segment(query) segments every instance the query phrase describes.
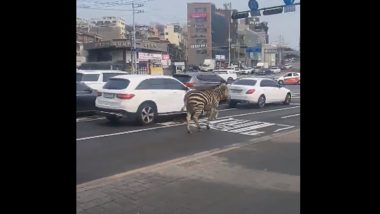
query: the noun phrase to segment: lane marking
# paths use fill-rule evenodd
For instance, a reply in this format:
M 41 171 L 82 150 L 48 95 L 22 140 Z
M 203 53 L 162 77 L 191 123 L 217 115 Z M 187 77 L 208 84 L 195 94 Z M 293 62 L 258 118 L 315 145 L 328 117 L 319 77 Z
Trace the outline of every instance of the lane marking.
M 181 123 L 170 125 L 156 127 L 140 129 L 127 131 L 114 133 L 108 134 L 99 135 L 86 137 L 81 138 L 77 138 L 76 141 L 83 141 L 92 139 L 108 137 L 113 136 L 128 134 L 136 133 L 146 131 L 161 129 L 165 128 L 172 127 L 180 126 L 185 124 L 185 122 Z M 292 109 L 299 108 L 299 106 L 293 106 L 295 107 L 290 107 L 286 108 L 274 109 L 265 111 L 246 113 L 242 114 L 230 115 L 218 118 L 220 120 L 216 121 L 212 121 L 212 122 L 217 123 L 221 121 L 220 119 L 225 119 L 229 120 L 233 119 L 230 117 L 239 117 L 248 115 L 252 115 L 266 113 L 280 111 L 288 110 Z M 200 122 L 206 121 L 206 119 L 201 119 Z
M 296 127 L 294 126 L 291 126 L 287 127 L 275 130 L 274 133 L 284 130 Z
M 295 115 L 291 115 L 280 117 L 283 118 L 287 118 L 299 116 L 301 114 L 293 114 Z
M 76 119 L 77 124 L 79 122 L 87 122 L 99 120 L 103 120 L 107 118 L 103 117 L 99 117 L 101 118 L 82 118 Z

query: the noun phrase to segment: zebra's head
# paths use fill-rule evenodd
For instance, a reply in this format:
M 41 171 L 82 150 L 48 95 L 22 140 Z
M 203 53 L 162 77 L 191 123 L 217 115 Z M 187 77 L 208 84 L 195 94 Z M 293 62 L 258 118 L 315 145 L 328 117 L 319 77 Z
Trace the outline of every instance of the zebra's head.
M 216 88 L 216 89 L 218 93 L 219 97 L 219 98 L 221 101 L 228 100 L 229 98 L 229 91 L 227 85 L 224 83 L 223 83 Z

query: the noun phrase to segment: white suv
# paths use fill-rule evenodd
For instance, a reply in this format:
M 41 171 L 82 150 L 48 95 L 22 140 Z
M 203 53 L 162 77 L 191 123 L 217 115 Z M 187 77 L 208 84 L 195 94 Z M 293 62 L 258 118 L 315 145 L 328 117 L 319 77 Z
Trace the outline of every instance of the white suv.
M 170 76 L 135 75 L 121 75 L 110 78 L 98 94 L 98 96 L 95 103 L 99 114 L 105 115 L 111 122 L 115 122 L 125 117 L 130 117 L 137 120 L 142 125 L 146 125 L 154 123 L 156 117 L 160 114 L 184 113 L 180 111 L 184 104 L 184 96 L 189 89 L 186 86 L 176 79 Z
M 89 87 L 94 90 L 100 90 L 103 86 L 108 80 L 110 78 L 117 75 L 127 74 L 128 73 L 124 71 L 114 70 L 77 70 L 76 73 L 76 81 L 79 82 L 86 84 Z

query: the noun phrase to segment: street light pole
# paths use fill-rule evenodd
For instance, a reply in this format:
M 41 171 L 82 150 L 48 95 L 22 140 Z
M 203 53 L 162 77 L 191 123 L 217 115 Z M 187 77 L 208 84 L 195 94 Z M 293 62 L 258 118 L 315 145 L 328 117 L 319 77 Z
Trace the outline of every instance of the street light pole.
M 231 15 L 232 9 L 231 10 L 232 5 L 231 7 L 231 2 L 229 2 L 229 7 L 230 11 L 228 12 L 230 12 L 229 17 L 229 36 L 228 40 L 229 44 L 229 61 L 228 65 L 230 68 L 231 64 L 231 28 L 230 30 L 231 26 L 231 19 L 232 13 Z

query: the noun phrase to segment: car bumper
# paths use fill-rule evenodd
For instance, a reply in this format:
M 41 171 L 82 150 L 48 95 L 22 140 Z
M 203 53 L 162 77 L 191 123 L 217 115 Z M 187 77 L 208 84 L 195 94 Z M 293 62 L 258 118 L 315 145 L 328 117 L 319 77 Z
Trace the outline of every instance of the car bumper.
M 122 118 L 130 118 L 135 116 L 136 115 L 130 112 L 124 111 L 126 110 L 113 109 L 97 108 L 96 112 L 98 115 L 107 116 L 114 116 Z
M 231 95 L 230 101 L 234 102 L 243 103 L 257 103 L 258 99 L 258 97 L 253 95 Z

